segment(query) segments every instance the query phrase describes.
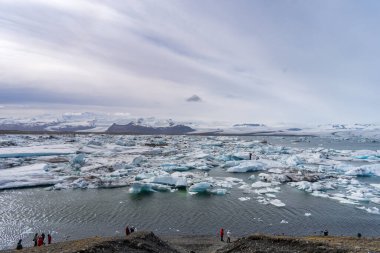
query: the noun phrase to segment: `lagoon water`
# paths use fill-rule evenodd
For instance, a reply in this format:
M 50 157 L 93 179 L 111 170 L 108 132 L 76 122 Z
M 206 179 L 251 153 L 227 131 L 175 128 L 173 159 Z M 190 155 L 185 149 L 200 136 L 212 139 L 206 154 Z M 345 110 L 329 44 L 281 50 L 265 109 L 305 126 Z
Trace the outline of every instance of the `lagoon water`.
M 380 215 L 370 213 L 357 209 L 354 205 L 344 204 L 325 198 L 319 198 L 284 184 L 275 196 L 287 205 L 283 207 L 259 204 L 254 198 L 246 201 L 240 201 L 238 197 L 249 197 L 237 189 L 231 189 L 228 194 L 221 196 L 203 194 L 191 195 L 184 191 L 176 191 L 172 193 L 158 192 L 150 194 L 130 194 L 127 188 L 47 191 L 42 188 L 16 189 L 0 191 L 0 249 L 14 247 L 18 239 L 22 238 L 25 246 L 31 246 L 34 233 L 51 233 L 55 241 L 78 239 L 96 235 L 103 236 L 123 235 L 126 224 L 133 225 L 139 230 L 150 230 L 160 235 L 184 235 L 188 234 L 215 235 L 221 227 L 232 230 L 232 236 L 240 236 L 257 232 L 273 234 L 300 235 L 320 234 L 321 230 L 328 229 L 331 235 L 350 235 L 354 236 L 359 232 L 364 236 L 380 236 Z M 290 145 L 304 147 L 317 146 L 332 147 L 345 149 L 348 145 L 352 149 L 363 149 L 363 144 L 358 142 L 358 147 L 351 143 L 314 140 L 309 143 L 289 142 L 289 139 L 273 138 L 270 142 L 284 146 L 284 141 Z M 208 172 L 211 177 L 227 177 L 232 175 L 219 167 Z M 243 179 L 246 183 L 251 183 L 248 176 L 255 173 L 235 174 L 232 176 Z M 379 177 L 359 178 L 359 180 L 371 183 L 380 183 Z M 378 144 L 367 143 L 367 149 L 380 149 Z M 305 213 L 312 214 L 307 217 Z

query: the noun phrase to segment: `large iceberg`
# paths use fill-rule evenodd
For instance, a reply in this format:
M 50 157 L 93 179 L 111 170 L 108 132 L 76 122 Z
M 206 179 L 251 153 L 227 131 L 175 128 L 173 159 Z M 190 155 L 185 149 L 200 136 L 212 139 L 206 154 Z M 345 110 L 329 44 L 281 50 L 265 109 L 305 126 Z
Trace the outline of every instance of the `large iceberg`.
M 76 152 L 76 149 L 70 145 L 43 145 L 39 146 L 17 147 L 12 147 L 0 148 L 0 158 L 8 158 L 29 157 L 43 156 L 60 155 L 65 155 L 72 154 Z
M 0 189 L 5 189 L 27 187 L 44 186 L 56 184 L 59 180 L 50 173 L 48 172 L 48 168 L 47 164 L 36 164 L 0 170 Z

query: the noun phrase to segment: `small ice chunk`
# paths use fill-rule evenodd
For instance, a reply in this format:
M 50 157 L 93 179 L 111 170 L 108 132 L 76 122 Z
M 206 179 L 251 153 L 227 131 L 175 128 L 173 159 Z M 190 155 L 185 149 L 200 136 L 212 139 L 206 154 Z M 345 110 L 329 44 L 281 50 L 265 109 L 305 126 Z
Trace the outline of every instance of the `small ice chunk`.
M 278 207 L 282 207 L 286 205 L 280 200 L 278 199 L 271 199 L 273 200 L 269 200 L 269 203 L 273 205 Z
M 258 181 L 254 183 L 250 186 L 253 188 L 262 188 L 271 186 L 271 183 Z
M 283 219 L 283 221 L 282 219 L 280 223 L 283 224 L 288 224 L 289 222 Z
M 135 180 L 137 180 L 137 181 L 146 179 L 154 177 L 154 174 L 152 173 L 140 173 L 142 174 L 138 174 L 135 176 Z
M 380 210 L 376 207 L 370 207 L 366 208 L 365 206 L 360 206 L 356 208 L 367 211 L 368 213 L 375 214 L 380 214 Z
M 311 216 L 313 214 L 309 213 L 305 213 L 304 215 L 307 217 Z
M 136 166 L 140 166 L 142 163 L 146 161 L 145 157 L 141 156 L 138 156 L 134 158 L 132 162 L 132 164 Z
M 86 162 L 85 157 L 86 156 L 82 153 L 77 155 L 71 160 L 71 164 L 73 168 L 78 169 L 84 165 Z
M 241 201 L 247 201 L 251 199 L 250 197 L 239 197 L 238 199 Z
M 228 192 L 227 191 L 226 189 L 218 188 L 219 189 L 214 189 L 210 190 L 210 193 L 217 195 L 224 195 Z

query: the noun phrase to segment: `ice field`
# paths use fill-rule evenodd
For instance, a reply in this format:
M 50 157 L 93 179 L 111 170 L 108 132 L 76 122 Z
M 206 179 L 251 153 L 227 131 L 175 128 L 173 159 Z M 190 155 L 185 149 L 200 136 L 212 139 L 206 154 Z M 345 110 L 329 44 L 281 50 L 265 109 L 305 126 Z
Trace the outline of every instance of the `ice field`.
M 134 206 L 136 201 L 143 201 L 144 205 L 135 210 L 129 208 L 112 211 L 111 223 L 118 224 L 127 211 L 139 226 L 165 233 L 193 233 L 194 226 L 184 221 L 200 215 L 205 219 L 215 219 L 216 224 L 220 222 L 218 212 L 224 205 L 228 206 L 221 217 L 228 220 L 229 215 L 235 216 L 228 224 L 239 234 L 249 233 L 249 226 L 238 224 L 246 219 L 258 219 L 255 227 L 265 232 L 303 234 L 314 233 L 325 226 L 336 223 L 336 233 L 351 234 L 357 229 L 366 230 L 369 235 L 375 235 L 380 221 L 380 148 L 378 142 L 366 142 L 341 138 L 311 137 L 257 137 L 241 136 L 237 137 L 213 136 L 137 136 L 92 134 L 88 135 L 3 135 L 0 144 L 0 195 L 3 213 L 9 212 L 13 202 L 15 210 L 25 210 L 20 213 L 4 215 L 0 221 L 4 237 L 17 238 L 20 234 L 26 236 L 34 232 L 33 228 L 45 226 L 45 217 L 50 227 L 57 227 L 57 238 L 64 239 L 72 228 L 72 221 L 85 224 L 82 235 L 100 234 L 113 235 L 118 230 L 103 223 L 105 229 L 100 231 L 91 226 L 102 224 L 107 207 L 88 209 L 92 205 L 102 205 L 91 202 L 95 194 L 106 195 L 105 199 L 97 199 L 101 204 L 119 196 L 110 206 L 128 203 L 128 207 Z M 73 208 L 65 207 L 56 211 L 56 202 L 64 202 L 65 197 Z M 172 225 L 170 220 L 162 221 L 158 216 L 170 215 L 177 222 Z M 181 214 L 190 213 L 181 218 L 176 210 L 183 208 L 182 201 L 189 205 Z M 205 203 L 211 205 L 209 214 L 196 212 L 203 210 Z M 201 228 L 199 232 L 206 234 L 212 229 L 212 224 Z M 299 222 L 306 223 L 311 222 L 309 228 L 299 228 Z M 151 215 L 152 209 L 162 210 L 166 213 Z M 22 222 L 38 215 L 38 225 L 32 221 Z M 80 203 L 87 204 L 75 210 Z M 234 213 L 244 212 L 238 218 Z M 347 213 L 346 217 L 334 217 Z M 270 221 L 277 216 L 279 221 Z M 320 211 L 321 205 L 328 205 Z M 144 212 L 150 218 L 143 217 Z M 286 225 L 292 229 L 283 229 Z M 205 202 L 200 207 L 199 201 Z M 39 203 L 37 208 L 32 203 Z M 64 221 L 69 216 L 72 220 Z

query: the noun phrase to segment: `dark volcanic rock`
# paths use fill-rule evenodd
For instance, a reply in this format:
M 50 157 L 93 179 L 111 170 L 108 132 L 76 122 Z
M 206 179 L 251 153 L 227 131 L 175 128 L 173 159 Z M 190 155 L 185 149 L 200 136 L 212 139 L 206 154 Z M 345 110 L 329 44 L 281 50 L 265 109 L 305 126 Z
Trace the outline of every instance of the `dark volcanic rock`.
M 133 123 L 130 123 L 126 125 L 119 125 L 114 123 L 114 124 L 110 126 L 106 132 L 109 133 L 113 133 L 134 134 L 141 134 L 146 135 L 155 134 L 176 135 L 186 134 L 195 130 L 193 128 L 183 125 L 178 125 L 166 127 L 149 127 L 145 126 L 137 125 Z
M 51 125 L 45 124 L 41 125 L 37 125 L 19 124 L 1 124 L 0 126 L 0 130 L 3 131 L 44 131 L 46 127 L 50 126 Z
M 275 237 L 258 235 L 254 235 L 247 238 L 243 238 L 236 241 L 230 244 L 223 248 L 216 251 L 218 253 L 233 253 L 237 252 L 242 253 L 284 253 L 305 252 L 310 253 L 338 253 L 351 252 L 344 248 L 339 248 L 329 245 L 325 243 L 308 241 L 306 240 L 299 240 L 295 238 L 279 237 Z

